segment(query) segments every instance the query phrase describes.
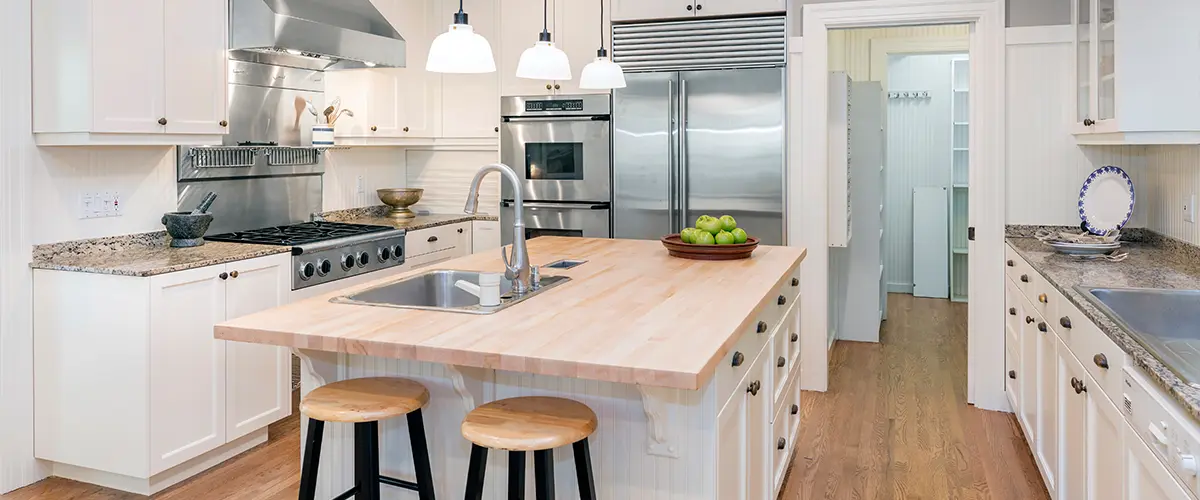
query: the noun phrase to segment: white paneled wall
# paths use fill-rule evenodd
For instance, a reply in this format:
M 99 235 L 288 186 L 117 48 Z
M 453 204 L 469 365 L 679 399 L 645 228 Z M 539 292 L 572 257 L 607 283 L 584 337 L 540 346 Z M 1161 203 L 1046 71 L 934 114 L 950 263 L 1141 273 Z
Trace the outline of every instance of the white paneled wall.
M 1153 146 L 1144 148 L 1146 166 L 1132 172 L 1137 197 L 1135 211 L 1136 217 L 1144 222 L 1146 227 L 1165 235 L 1200 246 L 1200 227 L 1195 223 L 1186 222 L 1183 217 L 1183 208 L 1191 195 L 1200 195 L 1200 146 Z
M 412 208 L 419 211 L 441 214 L 457 214 L 462 212 L 473 177 L 482 165 L 498 162 L 498 153 L 486 151 L 445 151 L 407 150 L 408 187 L 426 189 L 421 201 Z M 490 174 L 481 186 L 479 208 L 480 213 L 499 215 L 500 177 L 496 174 Z
M 326 173 L 323 179 L 323 210 L 328 211 L 376 205 L 381 204 L 375 190 L 382 188 L 406 188 L 406 167 L 405 152 L 402 148 L 382 147 L 363 147 L 331 152 L 326 159 Z
M 911 293 L 913 278 L 913 212 L 912 195 L 914 187 L 933 186 L 951 188 L 951 104 L 952 100 L 951 66 L 954 54 L 923 55 L 890 56 L 888 68 L 888 90 L 928 90 L 932 97 L 928 99 L 890 99 L 886 100 L 887 124 L 884 255 L 886 279 L 891 292 Z
M 829 61 L 830 71 L 845 71 L 856 81 L 870 81 L 871 59 L 871 43 L 875 40 L 891 38 L 932 38 L 945 37 L 949 38 L 966 37 L 969 33 L 968 24 L 952 25 L 920 26 L 880 28 L 861 28 L 841 30 L 830 30 L 829 35 Z

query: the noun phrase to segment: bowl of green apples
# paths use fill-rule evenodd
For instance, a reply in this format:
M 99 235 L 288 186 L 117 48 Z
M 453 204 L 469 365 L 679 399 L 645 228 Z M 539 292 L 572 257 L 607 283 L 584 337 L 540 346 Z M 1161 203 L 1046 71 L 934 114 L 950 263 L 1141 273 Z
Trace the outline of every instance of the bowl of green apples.
M 696 260 L 733 260 L 749 258 L 759 243 L 758 239 L 748 235 L 744 229 L 737 226 L 737 222 L 732 216 L 724 215 L 718 218 L 703 214 L 697 219 L 694 227 L 685 228 L 679 233 L 664 236 L 660 240 L 671 256 L 680 258 Z

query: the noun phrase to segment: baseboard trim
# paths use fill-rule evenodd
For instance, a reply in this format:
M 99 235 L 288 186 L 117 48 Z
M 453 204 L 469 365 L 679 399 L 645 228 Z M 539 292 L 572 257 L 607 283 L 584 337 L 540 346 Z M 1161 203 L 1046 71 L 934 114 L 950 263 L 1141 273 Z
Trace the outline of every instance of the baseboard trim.
M 231 442 L 149 478 L 140 478 L 62 463 L 53 463 L 51 475 L 141 495 L 149 496 L 155 494 L 266 442 L 268 438 L 268 428 L 264 427 Z

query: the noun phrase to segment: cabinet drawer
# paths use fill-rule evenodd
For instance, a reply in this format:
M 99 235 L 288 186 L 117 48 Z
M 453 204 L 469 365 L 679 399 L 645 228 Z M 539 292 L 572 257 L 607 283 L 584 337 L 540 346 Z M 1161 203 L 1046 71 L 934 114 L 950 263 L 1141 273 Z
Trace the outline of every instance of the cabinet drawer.
M 1021 397 L 1019 381 L 1021 377 L 1025 375 L 1022 371 L 1021 367 L 1020 350 L 1010 346 L 1006 348 L 1005 365 L 1005 386 L 1007 395 L 1013 407 L 1014 413 L 1020 414 L 1021 404 Z
M 1015 282 L 1026 268 L 1025 262 L 1011 246 L 1005 245 L 1005 272 L 1008 277 Z
M 791 374 L 796 373 L 793 366 L 799 361 L 792 353 L 791 344 L 791 336 L 794 331 L 793 323 L 799 307 L 794 302 L 784 315 L 780 326 L 771 338 L 771 352 L 772 390 L 774 391 L 773 412 L 778 410 L 785 400 L 786 390 L 790 385 Z
M 1052 329 L 1055 324 L 1052 320 L 1059 304 L 1065 300 L 1059 292 L 1046 280 L 1042 276 L 1031 269 L 1030 272 L 1030 282 L 1027 287 L 1028 293 L 1027 297 L 1032 305 L 1034 310 L 1038 311 L 1044 318 L 1051 321 Z
M 767 344 L 771 338 L 772 332 L 778 325 L 778 319 L 768 320 L 767 316 L 772 314 L 771 308 L 767 307 L 759 314 L 759 318 L 746 328 L 732 350 L 726 354 L 719 364 L 715 375 L 718 400 L 723 404 L 743 386 L 742 379 L 746 376 L 746 371 L 760 355 L 771 356 L 773 351 Z M 775 365 L 773 360 L 764 360 L 764 363 L 771 361 L 762 381 L 765 391 L 773 390 L 770 381 Z
M 447 254 L 462 255 L 470 254 L 470 250 L 461 248 L 466 240 L 465 236 L 469 230 L 468 224 L 453 224 L 412 231 L 407 234 L 405 239 L 406 255 L 406 262 L 416 265 L 438 260 L 443 260 Z
M 1020 334 L 1024 318 L 1024 300 L 1021 293 L 1013 282 L 1005 279 L 1005 315 L 1006 345 L 1020 345 Z
M 1070 343 L 1064 342 L 1096 382 L 1101 385 L 1109 399 L 1119 406 L 1123 405 L 1124 383 L 1123 367 L 1127 364 L 1126 355 L 1113 341 L 1096 326 L 1085 318 L 1072 322 Z
M 772 460 L 772 484 L 775 489 L 782 483 L 783 477 L 787 470 L 789 453 L 793 446 L 789 431 L 790 414 L 786 411 L 780 411 L 774 419 L 770 436 L 770 440 L 768 444 Z
M 783 283 L 777 291 L 777 297 L 775 297 L 775 305 L 781 311 L 788 311 L 791 307 L 798 299 L 800 287 L 799 269 L 796 269 Z

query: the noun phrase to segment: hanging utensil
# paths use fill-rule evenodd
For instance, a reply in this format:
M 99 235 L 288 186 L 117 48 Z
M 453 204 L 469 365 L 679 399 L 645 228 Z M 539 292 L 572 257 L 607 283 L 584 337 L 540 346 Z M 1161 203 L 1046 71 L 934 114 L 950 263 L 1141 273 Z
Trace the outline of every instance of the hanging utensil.
M 332 106 L 328 106 L 324 111 L 325 123 L 327 124 L 331 123 L 330 120 L 331 114 L 332 116 L 335 110 L 336 109 Z
M 349 109 L 342 109 L 336 113 L 332 118 L 330 125 L 336 124 L 335 123 L 341 115 L 345 114 L 351 117 L 355 117 L 353 111 Z
M 317 109 L 310 99 L 306 99 L 306 108 L 314 117 L 318 116 L 318 111 Z

